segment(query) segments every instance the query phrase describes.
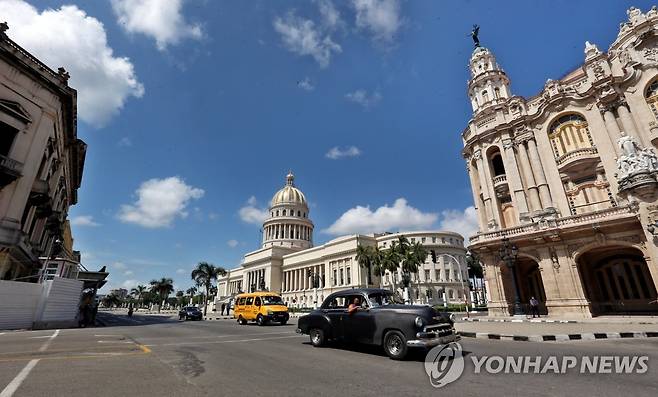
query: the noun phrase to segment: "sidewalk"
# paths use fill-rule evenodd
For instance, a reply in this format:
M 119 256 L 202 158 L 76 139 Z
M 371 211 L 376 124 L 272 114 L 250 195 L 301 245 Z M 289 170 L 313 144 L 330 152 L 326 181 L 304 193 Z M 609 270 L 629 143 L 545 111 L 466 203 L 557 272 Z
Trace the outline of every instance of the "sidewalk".
M 458 319 L 466 322 L 504 322 L 519 323 L 523 322 L 538 323 L 564 323 L 605 324 L 658 324 L 658 316 L 601 316 L 592 318 L 578 319 L 574 319 L 544 316 L 539 318 L 525 317 L 497 317 L 477 316 L 465 317 L 465 316 Z
M 507 321 L 461 321 L 456 323 L 455 327 L 461 336 L 474 338 L 540 342 L 557 341 L 611 339 L 626 338 L 658 338 L 658 323 L 638 323 L 607 320 L 582 322 L 541 322 L 534 320 L 524 321 L 519 319 L 515 322 Z

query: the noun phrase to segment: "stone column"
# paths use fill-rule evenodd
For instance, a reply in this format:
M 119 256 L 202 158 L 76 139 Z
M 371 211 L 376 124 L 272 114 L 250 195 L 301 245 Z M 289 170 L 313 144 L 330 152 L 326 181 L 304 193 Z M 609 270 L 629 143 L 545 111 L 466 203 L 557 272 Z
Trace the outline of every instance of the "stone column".
M 646 145 L 643 141 L 641 136 L 638 133 L 634 122 L 626 105 L 622 104 L 617 109 L 618 114 L 623 127 L 626 134 L 636 139 L 637 142 L 644 147 Z
M 541 200 L 542 208 L 554 207 L 549 189 L 540 159 L 536 142 L 534 138 L 527 141 L 528 143 L 529 155 L 535 179 L 538 187 Z
M 489 192 L 489 186 L 484 169 L 485 166 L 482 159 L 482 154 L 480 149 L 475 151 L 474 156 L 476 159 L 476 165 L 478 169 L 478 173 L 480 185 L 483 201 L 485 206 L 485 210 L 487 225 L 487 229 L 492 229 L 495 222 L 495 220 L 492 208 L 491 195 L 493 192 Z
M 528 155 L 526 147 L 524 142 L 520 142 L 518 146 L 521 163 L 521 167 L 524 174 L 525 179 L 530 199 L 530 209 L 534 211 L 541 209 L 541 206 L 537 188 L 532 171 L 530 164 Z
M 603 117 L 606 128 L 608 132 L 608 136 L 610 139 L 611 144 L 614 149 L 617 156 L 621 155 L 621 150 L 618 146 L 617 141 L 621 135 L 621 131 L 618 124 L 616 119 L 611 109 L 605 109 L 603 113 Z
M 520 176 L 512 141 L 508 140 L 503 142 L 503 157 L 505 165 L 506 176 L 515 201 L 517 206 L 517 210 L 519 214 L 528 213 L 528 205 Z
M 486 215 L 482 207 L 478 190 L 478 184 L 474 172 L 473 167 L 467 163 L 467 169 L 471 185 L 471 189 L 473 194 L 474 206 L 478 215 L 479 230 L 483 231 L 487 231 L 487 224 Z M 470 236 L 465 236 L 466 239 Z
M 501 218 L 502 218 L 497 197 L 496 196 L 494 187 L 493 182 L 493 175 L 491 171 L 490 163 L 488 159 L 483 159 L 485 179 L 485 183 L 487 184 L 490 194 L 491 204 L 491 208 L 495 225 L 499 227 L 503 224 Z

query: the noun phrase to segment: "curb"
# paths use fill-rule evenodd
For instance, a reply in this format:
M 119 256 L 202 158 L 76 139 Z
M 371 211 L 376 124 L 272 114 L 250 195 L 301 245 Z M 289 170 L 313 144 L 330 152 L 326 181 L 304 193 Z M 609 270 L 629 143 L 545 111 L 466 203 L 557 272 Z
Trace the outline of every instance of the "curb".
M 539 335 L 520 335 L 498 334 L 471 332 L 458 332 L 462 337 L 472 338 L 494 340 L 521 341 L 544 342 L 562 342 L 578 340 L 622 339 L 645 338 L 658 338 L 658 332 L 619 332 L 597 333 L 563 334 Z
M 501 322 L 520 323 L 524 322 L 539 323 L 558 323 L 562 324 L 569 323 L 580 323 L 576 320 L 562 320 L 540 319 L 489 319 L 467 318 L 462 318 L 462 321 L 469 322 Z

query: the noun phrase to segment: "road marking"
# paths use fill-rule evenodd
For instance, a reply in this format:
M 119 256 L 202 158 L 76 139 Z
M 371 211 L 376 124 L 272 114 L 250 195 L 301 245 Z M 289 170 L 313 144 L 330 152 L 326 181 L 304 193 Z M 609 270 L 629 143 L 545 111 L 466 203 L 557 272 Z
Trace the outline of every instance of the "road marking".
M 27 377 L 31 371 L 36 365 L 40 360 L 38 359 L 31 359 L 28 363 L 19 373 L 3 390 L 0 394 L 0 397 L 11 397 L 16 391 Z M 60 330 L 56 330 L 53 334 L 49 336 L 48 340 L 39 348 L 39 352 L 43 352 L 47 349 L 54 338 L 59 335 Z
M 11 397 L 29 374 L 33 368 L 39 361 L 38 359 L 34 359 L 28 362 L 28 363 L 10 383 L 4 388 L 2 392 L 0 392 L 0 397 Z
M 147 346 L 143 345 L 138 345 L 143 352 L 146 353 L 151 353 L 151 348 L 150 350 Z
M 212 344 L 233 343 L 246 342 L 271 340 L 293 338 L 298 338 L 304 335 L 292 335 L 290 336 L 279 337 L 263 338 L 253 338 L 249 339 L 229 340 L 218 341 L 196 342 L 185 342 L 162 344 L 149 344 L 143 345 L 148 347 L 167 346 L 195 345 L 206 344 Z
M 235 334 L 216 335 L 210 336 L 202 336 L 184 337 L 187 339 L 205 339 L 222 338 L 240 336 L 248 336 L 271 335 L 279 335 L 292 334 L 289 330 L 288 332 L 269 332 L 265 333 L 261 332 L 257 333 Z M 163 336 L 159 337 L 146 337 L 138 338 L 141 340 L 160 339 L 167 338 L 171 338 L 171 336 Z
M 59 335 L 60 331 L 58 328 L 52 335 L 51 334 L 48 340 L 39 348 L 39 352 L 42 352 L 46 350 L 47 349 L 54 338 Z

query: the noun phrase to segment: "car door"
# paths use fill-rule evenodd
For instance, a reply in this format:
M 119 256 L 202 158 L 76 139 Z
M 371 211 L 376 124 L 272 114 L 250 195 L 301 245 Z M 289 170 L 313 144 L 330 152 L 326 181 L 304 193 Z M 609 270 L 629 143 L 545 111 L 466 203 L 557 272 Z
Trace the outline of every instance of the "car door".
M 253 320 L 255 319 L 254 306 L 254 296 L 250 296 L 246 298 L 246 299 L 243 317 L 247 320 Z
M 363 295 L 359 294 L 348 296 L 349 302 L 354 302 L 354 298 L 358 298 L 362 305 L 355 312 L 349 313 L 345 310 L 343 317 L 343 330 L 345 338 L 346 339 L 362 343 L 371 343 L 374 331 L 374 319 L 367 301 Z
M 257 317 L 260 312 L 261 306 L 262 304 L 261 297 L 257 296 L 254 300 L 254 305 L 252 310 L 254 319 Z
M 337 339 L 343 338 L 343 317 L 345 313 L 346 307 L 344 304 L 345 300 L 344 297 L 337 297 L 330 301 L 327 305 L 322 307 L 322 313 L 328 317 L 331 325 L 331 337 Z

